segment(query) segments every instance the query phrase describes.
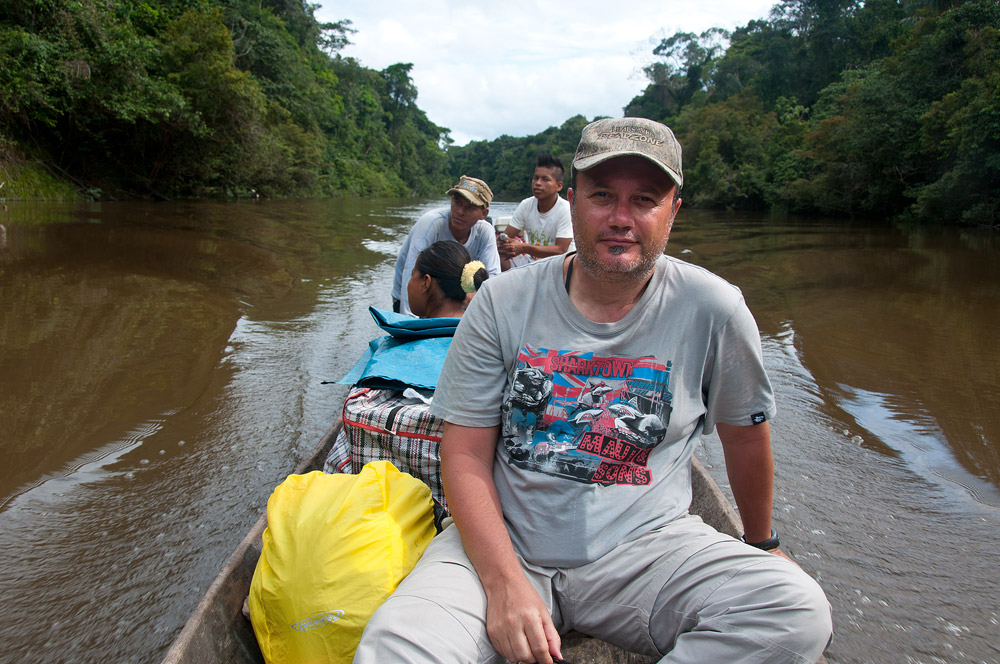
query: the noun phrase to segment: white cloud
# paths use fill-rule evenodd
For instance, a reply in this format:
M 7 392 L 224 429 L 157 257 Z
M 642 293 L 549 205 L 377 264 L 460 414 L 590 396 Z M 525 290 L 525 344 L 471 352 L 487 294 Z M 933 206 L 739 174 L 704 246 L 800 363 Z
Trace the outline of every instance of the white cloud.
M 660 38 L 681 31 L 699 33 L 711 27 L 733 28 L 766 16 L 776 0 L 706 0 L 696 3 L 656 0 L 639 0 L 616 7 L 605 0 L 580 0 L 573 5 L 542 0 L 511 0 L 507 2 L 473 4 L 454 0 L 353 0 L 335 3 L 331 0 L 315 12 L 319 21 L 351 20 L 356 31 L 343 55 L 356 58 L 364 66 L 379 70 L 398 62 L 413 62 L 412 78 L 419 92 L 418 104 L 436 124 L 449 128 L 456 144 L 508 134 L 516 137 L 534 134 L 578 114 L 620 116 L 624 106 L 647 85 L 640 69 L 652 59 L 651 51 Z

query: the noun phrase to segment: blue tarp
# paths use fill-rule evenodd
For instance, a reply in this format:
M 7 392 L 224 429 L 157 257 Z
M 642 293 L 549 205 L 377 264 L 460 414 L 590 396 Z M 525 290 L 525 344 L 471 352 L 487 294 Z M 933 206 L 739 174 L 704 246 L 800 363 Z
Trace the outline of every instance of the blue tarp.
M 404 389 L 409 386 L 421 390 L 434 391 L 459 318 L 430 318 L 420 319 L 370 307 L 369 310 L 376 322 L 388 335 L 370 341 L 368 349 L 349 372 L 337 382 L 341 384 L 377 388 Z
M 411 339 L 435 337 L 452 337 L 460 319 L 451 317 L 443 318 L 417 318 L 407 315 L 377 309 L 373 307 L 368 308 L 377 325 L 393 337 L 399 339 Z

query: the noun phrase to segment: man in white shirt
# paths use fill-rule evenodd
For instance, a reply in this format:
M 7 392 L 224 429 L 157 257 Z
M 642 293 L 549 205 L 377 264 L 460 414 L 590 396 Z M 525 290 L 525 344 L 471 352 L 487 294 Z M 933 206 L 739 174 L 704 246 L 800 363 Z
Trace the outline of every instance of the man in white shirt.
M 464 245 L 474 260 L 482 261 L 490 276 L 497 276 L 501 270 L 495 232 L 491 223 L 486 220 L 493 195 L 491 189 L 483 180 L 463 175 L 457 184 L 446 192 L 451 198 L 450 207 L 436 209 L 426 213 L 417 220 L 406 239 L 397 258 L 392 293 L 393 312 L 411 315 L 406 287 L 420 252 L 435 242 L 443 240 L 454 240 Z
M 573 232 L 569 202 L 558 194 L 563 188 L 564 168 L 559 159 L 551 155 L 543 154 L 538 156 L 532 180 L 532 196 L 520 202 L 505 232 L 508 240 L 501 239 L 498 245 L 503 270 L 528 264 L 538 259 L 573 251 Z

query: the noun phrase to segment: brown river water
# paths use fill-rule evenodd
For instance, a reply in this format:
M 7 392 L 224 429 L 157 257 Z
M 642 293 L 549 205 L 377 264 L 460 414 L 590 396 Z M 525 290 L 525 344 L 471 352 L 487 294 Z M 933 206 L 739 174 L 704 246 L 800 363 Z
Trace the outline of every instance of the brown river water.
M 416 214 L 444 201 L 346 199 L 285 202 L 67 205 L 8 202 L 0 220 L 0 662 L 158 662 L 226 558 L 261 512 L 272 488 L 310 451 L 335 416 L 344 388 L 324 383 L 340 378 L 377 331 L 366 307 L 388 308 L 394 256 Z M 667 252 L 708 268 L 741 286 L 760 326 L 767 364 L 778 396 L 779 414 L 773 425 L 776 466 L 775 522 L 786 550 L 823 584 L 835 609 L 836 636 L 826 655 L 831 662 L 1000 662 L 1000 263 L 1000 235 L 983 230 L 904 230 L 844 219 L 809 219 L 681 210 Z M 720 444 L 708 439 L 697 454 L 726 485 Z M 514 203 L 499 203 L 492 215 L 511 214 Z

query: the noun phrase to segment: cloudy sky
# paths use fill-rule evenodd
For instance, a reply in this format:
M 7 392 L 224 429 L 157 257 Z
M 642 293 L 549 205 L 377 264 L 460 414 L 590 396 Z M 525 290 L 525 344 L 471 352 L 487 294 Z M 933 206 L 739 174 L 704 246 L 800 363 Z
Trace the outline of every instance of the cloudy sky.
M 598 115 L 621 116 L 623 107 L 647 85 L 641 68 L 652 60 L 652 49 L 664 37 L 679 31 L 699 33 L 711 27 L 733 28 L 766 16 L 776 0 L 635 0 L 620 3 L 603 0 L 552 1 L 542 0 L 469 1 L 443 0 L 325 0 L 315 15 L 322 22 L 350 19 L 357 31 L 341 54 L 355 58 L 368 68 L 381 69 L 399 62 L 414 63 L 411 75 L 419 91 L 418 104 L 434 123 L 449 128 L 454 142 L 460 146 L 471 140 L 532 135 L 580 113 L 590 119 Z

